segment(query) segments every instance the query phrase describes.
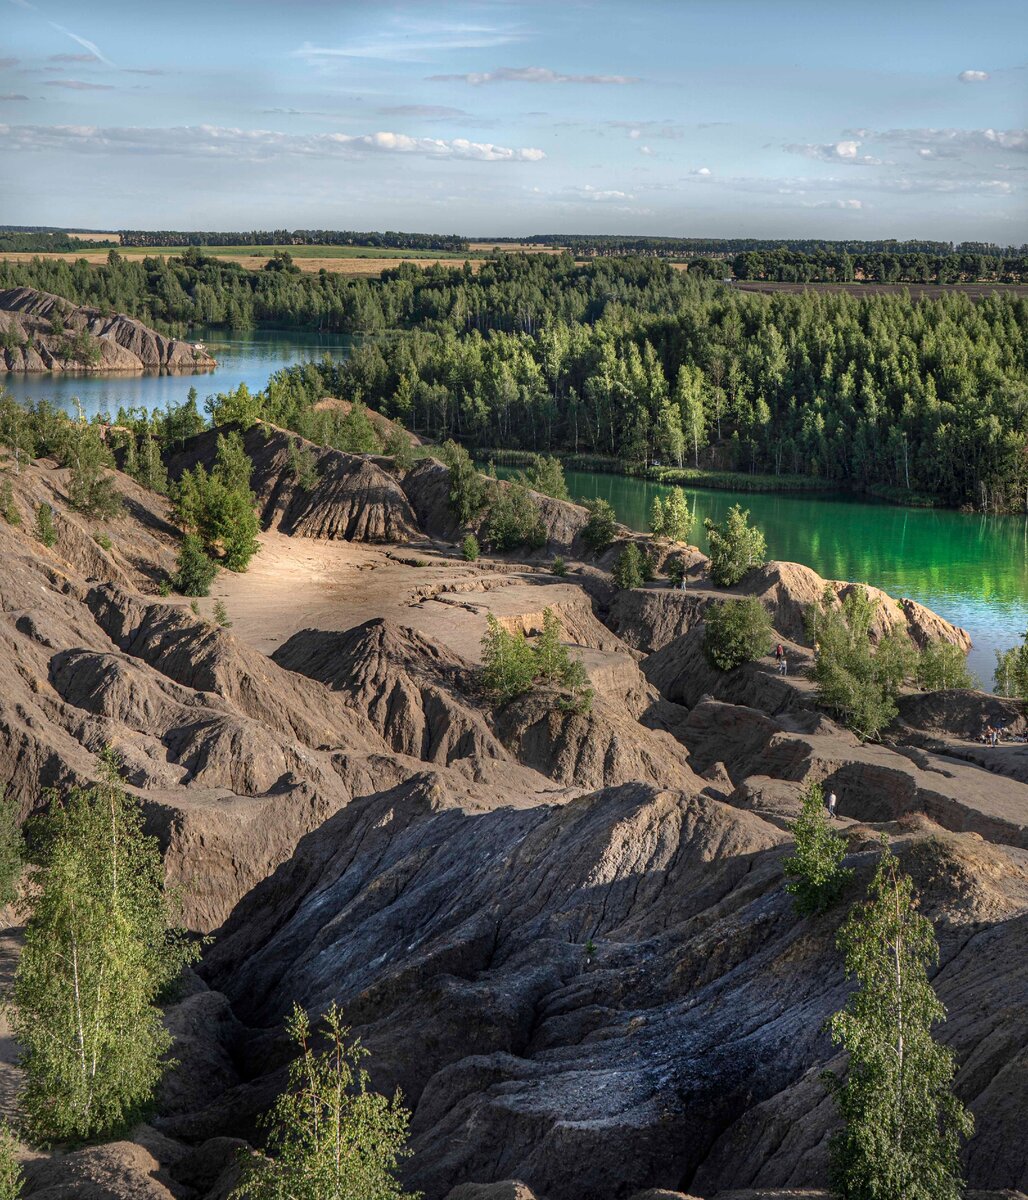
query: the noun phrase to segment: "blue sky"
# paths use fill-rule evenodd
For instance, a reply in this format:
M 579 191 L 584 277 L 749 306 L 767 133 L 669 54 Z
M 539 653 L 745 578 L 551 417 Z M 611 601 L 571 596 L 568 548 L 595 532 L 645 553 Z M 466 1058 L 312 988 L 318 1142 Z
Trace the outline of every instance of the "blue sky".
M 182 0 L 171 6 L 144 0 L 0 0 L 0 221 L 23 224 L 184 228 L 312 227 L 441 231 L 485 236 L 578 231 L 714 236 L 926 237 L 1021 244 L 1028 240 L 1028 7 L 1024 0 L 888 0 L 637 0 L 633 3 L 489 0 L 472 3 Z

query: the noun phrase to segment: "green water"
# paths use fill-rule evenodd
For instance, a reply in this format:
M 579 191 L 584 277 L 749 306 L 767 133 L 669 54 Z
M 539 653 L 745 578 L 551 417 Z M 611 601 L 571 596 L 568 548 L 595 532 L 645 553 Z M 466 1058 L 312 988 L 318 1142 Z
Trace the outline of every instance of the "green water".
M 1005 649 L 1018 641 L 1028 625 L 1028 519 L 964 514 L 946 510 L 911 509 L 827 496 L 755 494 L 685 488 L 697 516 L 695 539 L 706 550 L 703 518 L 719 521 L 735 502 L 750 510 L 752 521 L 764 531 L 769 558 L 806 564 L 826 578 L 867 582 L 898 596 L 912 597 L 969 632 L 974 642 L 969 665 L 987 685 L 991 683 L 996 649 Z M 639 531 L 647 528 L 653 496 L 670 490 L 651 482 L 616 475 L 568 471 L 567 484 L 573 497 L 608 499 L 623 523 Z

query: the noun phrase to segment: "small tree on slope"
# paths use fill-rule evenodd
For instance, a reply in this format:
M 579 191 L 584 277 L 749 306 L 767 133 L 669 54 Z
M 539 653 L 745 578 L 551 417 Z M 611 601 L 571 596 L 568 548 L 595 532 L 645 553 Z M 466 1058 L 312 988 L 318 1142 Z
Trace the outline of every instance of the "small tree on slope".
M 834 1096 L 845 1125 L 830 1145 L 830 1184 L 842 1200 L 958 1200 L 962 1191 L 959 1157 L 960 1139 L 973 1133 L 973 1118 L 950 1090 L 955 1069 L 952 1052 L 934 1041 L 931 1028 L 947 1015 L 929 982 L 927 970 L 938 961 L 938 946 L 931 922 L 919 913 L 911 879 L 905 874 L 883 838 L 883 853 L 866 900 L 853 908 L 837 939 L 848 972 L 859 984 L 843 1009 L 830 1020 L 831 1039 L 849 1052 L 848 1072 L 843 1082 L 827 1071 L 822 1078 Z
M 289 1066 L 289 1083 L 263 1122 L 268 1131 L 268 1155 L 252 1163 L 229 1200 L 402 1200 L 416 1200 L 416 1196 L 404 1192 L 395 1177 L 400 1161 L 408 1153 L 405 1147 L 409 1117 L 398 1094 L 391 1100 L 370 1090 L 368 1073 L 359 1065 L 368 1053 L 357 1040 L 348 1043 L 349 1031 L 342 1023 L 342 1014 L 334 1002 L 325 1014 L 321 1033 L 328 1046 L 322 1053 L 315 1052 L 308 1015 L 297 1005 L 287 1023 L 287 1031 L 302 1053 Z
M 823 912 L 835 902 L 853 871 L 841 865 L 847 850 L 847 841 L 829 828 L 822 787 L 815 783 L 808 786 L 803 792 L 801 813 L 792 827 L 795 843 L 795 853 L 784 861 L 784 869 L 787 877 L 786 890 L 793 895 L 796 910 L 801 915 L 813 915 Z
M 89 790 L 73 789 L 64 800 L 54 797 L 43 827 L 39 864 L 29 885 L 30 916 L 14 983 L 12 1022 L 26 1078 L 20 1097 L 29 1133 L 41 1143 L 111 1135 L 131 1123 L 150 1100 L 167 1064 L 162 1060 L 172 1041 L 162 1025 L 156 999 L 194 955 L 194 948 L 168 929 L 168 910 L 163 888 L 163 865 L 156 840 L 143 834 L 141 805 L 121 788 L 113 755 L 104 757 L 102 781 Z

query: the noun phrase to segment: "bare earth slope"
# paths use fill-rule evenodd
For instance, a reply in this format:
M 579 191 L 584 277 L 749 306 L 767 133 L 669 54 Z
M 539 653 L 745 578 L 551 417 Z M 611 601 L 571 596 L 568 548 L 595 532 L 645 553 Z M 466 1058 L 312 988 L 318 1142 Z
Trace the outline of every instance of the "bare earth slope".
M 154 591 L 178 544 L 164 501 L 117 477 L 130 508 L 105 526 L 113 549 L 97 545 L 98 526 L 67 508 L 65 474 L 43 461 L 9 476 L 22 526 L 0 525 L 0 781 L 27 814 L 42 802 L 41 789 L 94 779 L 97 751 L 112 744 L 165 849 L 168 878 L 182 886 L 189 924 L 216 936 L 167 1018 L 182 1065 L 165 1080 L 153 1118 L 124 1141 L 31 1160 L 26 1196 L 223 1200 L 234 1184 L 238 1150 L 282 1084 L 288 1056 L 281 1021 L 296 1000 L 316 1014 L 335 998 L 370 1049 L 374 1085 L 402 1088 L 414 1115 L 406 1181 L 438 1200 L 624 1200 L 648 1188 L 725 1200 L 770 1200 L 824 1187 L 827 1139 L 837 1120 L 817 1075 L 844 1067 L 821 1030 L 848 990 L 833 940 L 845 906 L 816 921 L 797 919 L 782 882 L 801 786 L 814 779 L 836 790 L 856 876 L 846 899 L 856 899 L 873 869 L 878 833 L 888 833 L 915 879 L 942 943 L 937 985 L 951 1017 L 940 1033 L 958 1056 L 957 1090 L 979 1122 L 964 1158 L 971 1187 L 993 1191 L 1028 1187 L 1028 1154 L 1021 1131 L 1028 1094 L 1028 791 L 1015 760 L 986 760 L 954 734 L 994 702 L 971 692 L 909 698 L 885 745 L 862 745 L 818 711 L 810 683 L 757 663 L 720 675 L 699 654 L 703 605 L 722 593 L 705 585 L 684 594 L 654 587 L 615 596 L 602 569 L 574 562 L 565 579 L 511 559 L 465 564 L 447 549 L 439 467 L 427 460 L 400 481 L 388 463 L 316 449 L 322 481 L 306 495 L 290 479 L 286 435 L 247 434 L 266 531 L 250 572 L 216 581 L 234 623 L 228 630 Z M 486 704 L 477 684 L 478 643 L 490 612 L 509 629 L 536 633 L 549 606 L 597 692 L 591 713 L 577 713 L 543 690 L 497 707 Z M 790 564 L 775 564 L 740 585 L 765 602 L 800 668 L 802 606 L 823 584 Z M 882 620 L 903 622 L 913 638 L 962 636 L 930 614 L 890 603 Z M 44 499 L 57 509 L 58 544 L 48 551 L 30 533 L 31 510 Z M 551 537 L 573 547 L 573 505 L 552 513 Z M 212 455 L 213 438 L 202 434 L 177 466 Z M 418 560 L 374 542 L 420 540 Z M 0 1055 L 0 1083 L 14 1084 L 11 1056 Z M 694 555 L 690 587 L 703 578 L 705 560 Z
M 129 372 L 156 369 L 198 371 L 214 367 L 214 359 L 205 349 L 193 343 L 166 337 L 125 314 L 104 315 L 95 309 L 75 306 L 57 296 L 25 287 L 0 290 L 0 330 L 7 334 L 8 342 L 21 343 L 15 347 L 0 348 L 0 370 L 42 372 L 68 370 L 125 371 Z M 90 352 L 82 353 L 76 338 L 82 338 Z

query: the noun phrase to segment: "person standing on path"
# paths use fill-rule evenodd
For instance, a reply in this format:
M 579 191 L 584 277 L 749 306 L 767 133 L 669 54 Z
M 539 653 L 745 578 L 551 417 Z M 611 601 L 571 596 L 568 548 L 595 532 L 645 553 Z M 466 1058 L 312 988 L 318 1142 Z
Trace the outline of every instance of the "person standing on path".
M 829 794 L 827 805 L 829 815 L 833 820 L 836 819 L 836 815 L 837 797 L 834 791 Z

